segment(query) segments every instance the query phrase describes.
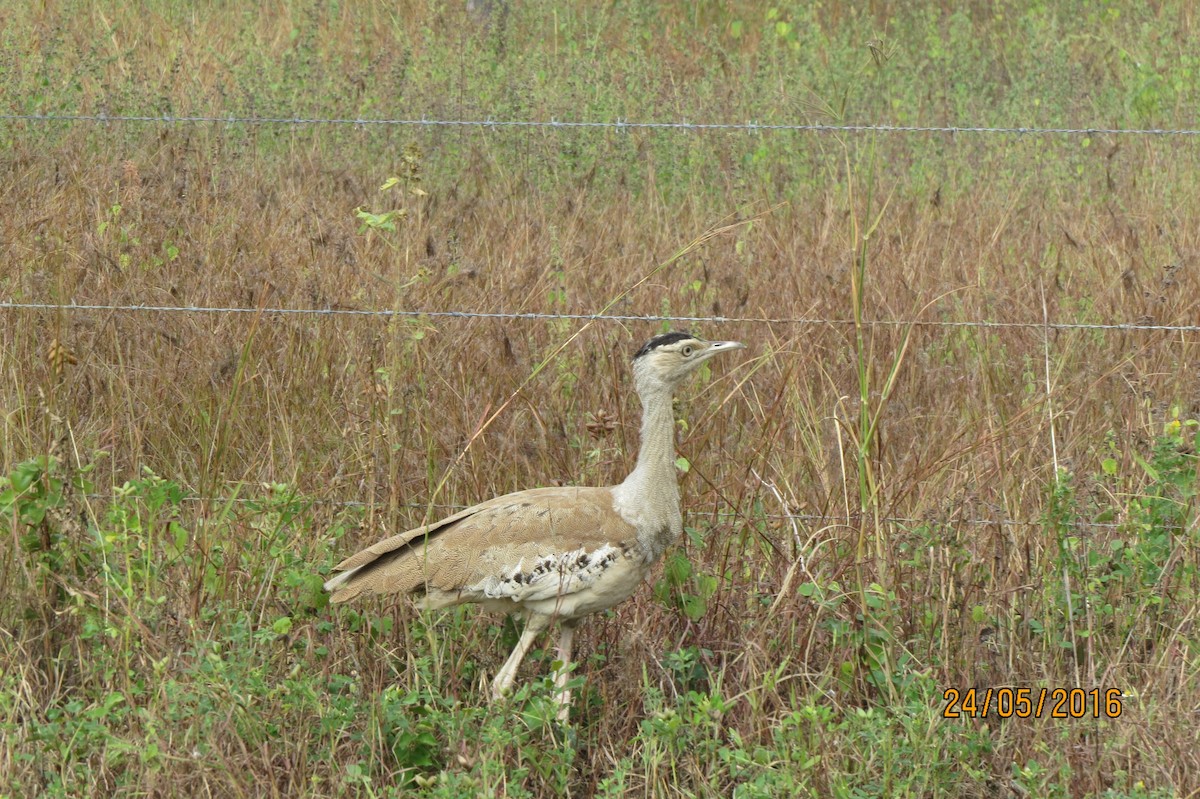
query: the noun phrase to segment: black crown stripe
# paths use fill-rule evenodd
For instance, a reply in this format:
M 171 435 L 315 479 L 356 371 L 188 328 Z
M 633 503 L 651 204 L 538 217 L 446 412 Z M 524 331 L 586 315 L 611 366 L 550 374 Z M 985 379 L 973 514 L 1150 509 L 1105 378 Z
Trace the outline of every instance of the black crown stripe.
M 638 350 L 634 357 L 634 361 L 658 348 L 684 340 L 697 338 L 689 333 L 677 331 L 672 331 L 652 338 Z

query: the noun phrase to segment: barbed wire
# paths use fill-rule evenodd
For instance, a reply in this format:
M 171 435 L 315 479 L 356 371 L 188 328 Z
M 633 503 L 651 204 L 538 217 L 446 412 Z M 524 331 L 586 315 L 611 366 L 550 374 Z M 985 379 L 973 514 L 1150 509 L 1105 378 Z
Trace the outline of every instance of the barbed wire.
M 610 129 L 619 132 L 642 130 L 850 133 L 911 133 L 1045 135 L 1200 136 L 1200 129 L 1083 127 L 983 126 L 978 125 L 942 126 L 872 124 L 812 124 L 743 122 L 739 123 L 712 123 L 632 121 L 598 121 L 461 119 L 310 117 L 275 117 L 197 115 L 45 114 L 0 114 L 0 121 L 127 123 L 250 125 L 442 127 L 470 127 L 490 129 L 521 128 L 560 130 L 583 129 Z
M 268 510 L 290 504 L 302 506 L 316 505 L 346 508 L 390 508 L 392 503 L 381 501 L 343 500 L 297 496 L 258 499 L 243 497 L 204 497 L 188 495 L 181 497 L 180 502 L 215 505 L 253 505 L 255 510 Z M 882 516 L 877 521 L 892 524 L 917 525 L 1027 527 L 1039 527 L 1049 523 L 1042 519 L 982 518 Z M 851 525 L 854 519 L 844 515 L 793 513 L 774 513 L 752 514 L 735 511 L 720 511 L 708 512 L 688 511 L 689 516 L 722 519 L 742 519 Z M 421 511 L 429 509 L 452 513 L 461 511 L 473 506 L 457 504 L 408 502 L 399 504 L 395 507 Z M 1092 529 L 1120 529 L 1126 525 L 1114 522 L 1096 522 L 1077 519 L 1067 522 L 1068 526 Z M 110 502 L 121 497 L 115 494 L 87 493 L 85 498 Z
M 814 317 L 639 315 L 487 311 L 350 309 L 342 308 L 294 308 L 272 307 L 256 308 L 232 306 L 164 306 L 133 304 L 22 303 L 10 301 L 0 301 L 0 310 L 46 310 L 72 312 L 93 311 L 168 313 L 294 315 L 370 317 L 381 318 L 423 318 L 607 321 L 624 322 L 674 322 L 715 324 L 854 325 L 854 319 L 829 319 Z M 978 320 L 869 319 L 861 321 L 863 325 L 872 326 L 1078 330 L 1200 332 L 1200 325 L 1164 325 L 1144 323 L 1026 322 L 1009 322 Z
M 723 123 L 600 121 L 457 119 L 420 119 L 221 116 L 119 115 L 101 114 L 0 114 L 0 121 L 44 123 L 135 123 L 173 125 L 192 124 L 388 127 L 450 127 L 495 130 L 511 129 L 639 131 L 719 131 L 755 133 L 782 132 L 844 134 L 989 134 L 1015 136 L 1133 136 L 1200 137 L 1200 129 L 1082 127 L 946 126 L 851 124 Z M 266 308 L 97 304 L 25 303 L 2 301 L 2 310 L 102 311 L 121 312 L 346 316 L 382 318 L 436 318 L 647 322 L 854 325 L 853 319 L 828 319 L 804 317 L 748 317 L 458 311 L 435 311 L 322 308 Z M 1200 325 L 1165 325 L 1134 323 L 1086 323 L 913 320 L 863 320 L 863 325 L 919 327 L 1200 332 Z M 1019 527 L 1044 526 L 1044 519 L 907 517 L 886 516 L 879 519 L 882 523 Z M 734 511 L 717 511 L 707 514 L 690 514 L 721 519 L 754 519 L 830 524 L 852 524 L 851 517 L 808 513 L 746 514 Z M 289 500 L 184 496 L 181 501 L 193 503 L 253 505 L 262 510 Z M 391 503 L 296 497 L 295 503 L 348 508 L 391 507 Z M 414 510 L 460 511 L 469 506 L 448 504 L 404 503 L 398 506 Z M 1119 529 L 1120 523 L 1071 520 L 1071 527 Z M 111 502 L 119 497 L 114 494 L 86 494 L 89 499 Z

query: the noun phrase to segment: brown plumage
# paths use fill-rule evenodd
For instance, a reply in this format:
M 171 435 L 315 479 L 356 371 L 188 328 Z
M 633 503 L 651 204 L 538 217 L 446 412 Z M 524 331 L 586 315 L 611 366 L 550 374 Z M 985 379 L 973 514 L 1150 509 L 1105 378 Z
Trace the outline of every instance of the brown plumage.
M 635 384 L 643 404 L 642 440 L 636 467 L 621 485 L 606 487 L 537 488 L 505 495 L 474 506 L 446 518 L 384 540 L 348 558 L 336 567 L 341 573 L 325 583 L 335 603 L 371 594 L 417 594 L 421 606 L 430 608 L 472 602 L 491 610 L 522 613 L 528 620 L 521 639 L 491 685 L 494 698 L 510 689 L 516 670 L 535 637 L 554 620 L 560 621 L 559 659 L 564 664 L 556 675 L 562 720 L 567 718 L 570 696 L 565 687 L 574 627 L 582 617 L 619 603 L 631 595 L 669 545 L 683 532 L 675 470 L 673 392 L 682 380 L 715 354 L 744 346 L 736 342 L 708 342 L 684 333 L 669 333 L 651 339 L 634 357 Z

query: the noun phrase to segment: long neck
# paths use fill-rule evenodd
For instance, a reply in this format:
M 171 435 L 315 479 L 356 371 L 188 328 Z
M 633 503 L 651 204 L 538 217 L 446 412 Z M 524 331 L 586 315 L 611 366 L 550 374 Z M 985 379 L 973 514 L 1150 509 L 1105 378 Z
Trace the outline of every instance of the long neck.
M 659 559 L 667 548 L 683 533 L 679 490 L 675 470 L 674 427 L 671 389 L 652 381 L 638 380 L 638 392 L 644 407 L 640 447 L 636 466 L 623 483 L 613 488 L 615 507 L 625 520 L 635 526 L 644 564 L 649 564 Z
M 652 490 L 668 486 L 676 488 L 674 429 L 674 419 L 672 405 L 672 392 L 662 385 L 639 386 L 639 394 L 643 407 L 643 414 L 640 445 L 636 466 L 625 482 L 629 484 L 637 484 L 639 488 Z

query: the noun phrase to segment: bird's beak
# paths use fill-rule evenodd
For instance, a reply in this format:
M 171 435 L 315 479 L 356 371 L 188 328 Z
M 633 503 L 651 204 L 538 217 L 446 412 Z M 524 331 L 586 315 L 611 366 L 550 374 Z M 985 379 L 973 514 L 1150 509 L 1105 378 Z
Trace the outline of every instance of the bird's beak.
M 718 352 L 741 349 L 745 349 L 746 345 L 740 342 L 734 341 L 718 341 L 710 343 L 709 351 L 714 353 Z
M 696 363 L 703 363 L 723 352 L 746 348 L 743 343 L 735 341 L 717 341 L 709 342 L 708 348 L 701 353 L 701 359 Z

